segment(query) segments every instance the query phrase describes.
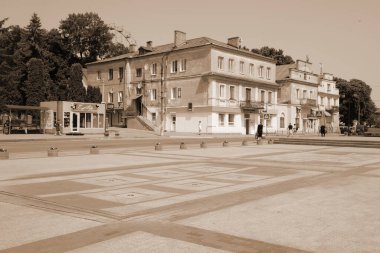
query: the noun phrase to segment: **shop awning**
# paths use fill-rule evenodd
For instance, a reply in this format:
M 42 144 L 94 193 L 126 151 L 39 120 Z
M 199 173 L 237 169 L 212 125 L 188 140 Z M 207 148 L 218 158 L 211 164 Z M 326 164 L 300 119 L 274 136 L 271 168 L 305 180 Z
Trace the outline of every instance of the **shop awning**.
M 324 115 L 328 117 L 332 116 L 331 115 L 329 112 L 325 111 L 324 110 Z

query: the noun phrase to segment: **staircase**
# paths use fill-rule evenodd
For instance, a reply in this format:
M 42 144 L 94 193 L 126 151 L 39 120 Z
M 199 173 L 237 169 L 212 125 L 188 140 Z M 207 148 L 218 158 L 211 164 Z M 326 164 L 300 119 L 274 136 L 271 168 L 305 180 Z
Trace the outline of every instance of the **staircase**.
M 357 140 L 344 140 L 322 139 L 296 138 L 280 138 L 274 140 L 275 145 L 276 144 L 283 144 L 304 145 L 326 146 L 348 147 L 372 148 L 380 148 L 380 141 L 373 141 L 367 140 L 369 141 Z
M 136 116 L 134 117 L 128 118 L 127 125 L 128 128 L 136 129 L 140 130 L 151 131 L 158 133 L 159 131 L 158 129 L 153 123 L 146 119 L 142 116 Z

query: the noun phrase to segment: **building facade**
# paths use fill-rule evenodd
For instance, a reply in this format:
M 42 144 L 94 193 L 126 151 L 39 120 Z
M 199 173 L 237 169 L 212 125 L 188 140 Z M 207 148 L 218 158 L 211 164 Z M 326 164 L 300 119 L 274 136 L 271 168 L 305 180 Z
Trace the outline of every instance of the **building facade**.
M 333 75 L 326 73 L 314 74 L 312 70 L 312 64 L 308 61 L 297 60 L 296 63 L 287 65 L 277 66 L 277 82 L 279 85 L 279 112 L 281 120 L 280 129 L 289 124 L 295 125 L 297 130 L 303 133 L 318 133 L 321 125 L 326 125 L 328 132 L 335 132 L 339 131 L 339 112 L 338 108 L 339 102 L 339 91 L 335 86 L 335 81 L 333 81 Z
M 128 125 L 128 119 L 135 117 L 154 128 L 161 131 L 182 132 L 198 132 L 200 126 L 202 133 L 221 133 L 254 134 L 259 123 L 263 123 L 266 131 L 275 132 L 279 123 L 277 116 L 277 99 L 278 85 L 276 81 L 276 68 L 275 61 L 241 48 L 239 37 L 230 38 L 226 44 L 206 37 L 187 40 L 185 32 L 175 31 L 174 38 L 174 43 L 155 47 L 150 41 L 144 46 L 128 54 L 91 63 L 87 65 L 87 81 L 89 85 L 100 86 L 103 96 L 103 101 L 107 106 L 107 116 L 109 125 L 114 126 Z

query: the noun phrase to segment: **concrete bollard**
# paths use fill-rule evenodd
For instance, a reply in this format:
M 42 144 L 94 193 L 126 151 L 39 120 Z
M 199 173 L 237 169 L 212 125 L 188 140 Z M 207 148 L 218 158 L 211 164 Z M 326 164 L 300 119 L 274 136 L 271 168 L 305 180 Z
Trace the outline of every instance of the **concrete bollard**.
M 261 139 L 258 139 L 257 141 L 257 145 L 262 145 L 263 143 Z
M 5 160 L 9 159 L 9 154 L 8 150 L 4 148 L 0 148 L 0 160 Z
M 248 145 L 248 141 L 247 140 L 243 140 L 242 142 L 242 146 L 247 146 Z
M 121 135 L 120 134 L 117 130 L 114 134 L 116 138 L 117 137 Z
M 207 143 L 203 141 L 200 143 L 200 148 L 207 148 Z
M 155 148 L 156 151 L 161 151 L 162 149 L 162 145 L 160 143 L 156 143 Z
M 104 134 L 105 137 L 108 137 L 109 136 L 109 132 L 107 131 L 105 131 Z
M 58 157 L 58 153 L 59 151 L 57 147 L 50 147 L 48 150 L 48 157 Z
M 274 140 L 273 139 L 269 139 L 268 142 L 268 144 L 273 144 L 274 142 Z
M 183 142 L 181 142 L 180 145 L 180 149 L 187 149 L 186 144 Z
M 90 150 L 90 154 L 99 154 L 99 149 L 96 145 L 92 145 L 94 146 L 91 146 Z
M 223 143 L 223 147 L 229 147 L 229 142 L 228 141 L 224 141 Z

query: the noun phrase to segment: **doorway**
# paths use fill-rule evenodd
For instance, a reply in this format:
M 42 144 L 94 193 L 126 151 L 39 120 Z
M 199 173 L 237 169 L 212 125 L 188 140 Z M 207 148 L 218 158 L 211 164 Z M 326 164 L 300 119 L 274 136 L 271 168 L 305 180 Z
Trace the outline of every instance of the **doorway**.
M 74 132 L 78 132 L 78 120 L 79 116 L 78 113 L 72 113 L 72 124 L 71 131 Z
M 173 115 L 171 117 L 171 131 L 174 132 L 176 131 L 176 117 L 177 116 Z
M 250 128 L 249 130 L 250 126 L 250 122 L 249 124 L 250 120 L 249 118 L 246 118 L 245 121 L 246 135 L 249 135 L 250 133 Z

